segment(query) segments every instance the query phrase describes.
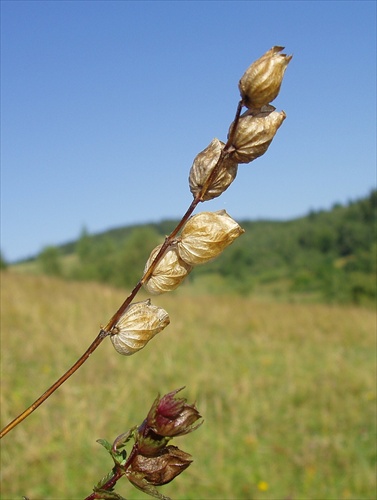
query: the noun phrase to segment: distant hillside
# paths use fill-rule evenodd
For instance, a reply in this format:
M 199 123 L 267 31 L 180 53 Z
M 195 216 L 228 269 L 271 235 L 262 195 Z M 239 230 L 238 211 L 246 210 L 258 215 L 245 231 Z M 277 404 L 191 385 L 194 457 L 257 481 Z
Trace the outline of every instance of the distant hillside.
M 373 303 L 376 297 L 376 221 L 377 191 L 373 190 L 368 197 L 343 205 L 336 205 L 329 211 L 310 212 L 307 216 L 286 222 L 272 221 L 238 221 L 246 232 L 217 259 L 209 264 L 195 268 L 189 277 L 187 287 L 197 292 L 253 294 L 287 300 L 301 300 L 333 302 Z M 175 226 L 177 221 L 168 220 L 158 223 L 123 227 L 90 236 L 85 230 L 77 241 L 58 247 L 47 247 L 35 260 L 16 266 L 21 270 L 58 275 L 68 279 L 100 281 L 127 288 L 136 284 L 143 271 L 145 262 L 151 251 Z

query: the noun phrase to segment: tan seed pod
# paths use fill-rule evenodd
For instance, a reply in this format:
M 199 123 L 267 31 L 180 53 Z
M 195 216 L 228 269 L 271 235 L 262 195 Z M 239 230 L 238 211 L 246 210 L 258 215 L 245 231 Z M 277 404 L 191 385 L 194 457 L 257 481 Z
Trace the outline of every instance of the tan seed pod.
M 131 355 L 143 348 L 153 337 L 167 326 L 170 322 L 168 313 L 162 308 L 152 305 L 150 299 L 148 300 L 131 304 L 126 310 L 111 331 L 111 340 L 116 351 L 123 355 Z
M 146 283 L 143 284 L 150 294 L 159 294 L 171 291 L 177 288 L 192 269 L 192 267 L 182 260 L 179 256 L 176 243 L 173 243 L 164 254 L 154 270 L 152 275 Z M 144 274 L 150 266 L 160 249 L 162 245 L 158 245 L 151 253 L 144 270 Z
M 188 220 L 183 229 L 178 244 L 178 249 L 180 257 L 188 264 L 192 266 L 205 263 L 215 258 L 240 235 L 245 231 L 229 216 L 225 210 L 221 210 L 216 212 L 203 212 L 193 216 Z
M 248 68 L 242 77 L 239 83 L 239 88 L 242 99 L 244 105 L 250 109 L 259 109 L 263 106 L 273 101 L 279 93 L 284 74 L 292 56 L 280 53 L 285 47 L 274 46 Z
M 194 197 L 199 193 L 215 166 L 220 156 L 222 150 L 225 144 L 215 137 L 207 147 L 195 157 L 189 176 L 189 182 L 190 190 Z M 210 200 L 219 196 L 227 189 L 236 177 L 238 165 L 235 161 L 227 158 L 223 163 L 219 171 L 216 176 L 212 181 L 206 192 L 203 196 L 203 201 Z
M 267 150 L 275 135 L 278 129 L 286 118 L 285 112 L 270 111 L 263 108 L 261 114 L 254 115 L 246 113 L 240 117 L 236 131 L 233 140 L 233 146 L 235 150 L 233 157 L 238 163 L 248 163 L 263 155 Z M 229 137 L 233 123 L 229 130 Z

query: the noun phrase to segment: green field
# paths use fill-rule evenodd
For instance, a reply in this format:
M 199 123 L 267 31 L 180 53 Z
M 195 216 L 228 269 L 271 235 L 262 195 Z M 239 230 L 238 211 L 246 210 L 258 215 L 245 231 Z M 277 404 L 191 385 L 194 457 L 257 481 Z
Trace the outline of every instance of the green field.
M 359 307 L 277 303 L 232 295 L 228 296 L 189 295 L 184 288 L 152 300 L 170 313 L 171 325 L 154 339 L 144 350 L 129 358 L 117 355 L 108 338 L 74 376 L 34 413 L 1 440 L 1 499 L 12 499 L 81 499 L 90 494 L 92 487 L 112 466 L 110 458 L 96 442 L 99 437 L 111 440 L 130 427 L 141 422 L 158 392 L 162 394 L 185 385 L 182 395 L 196 403 L 206 422 L 195 432 L 171 442 L 194 456 L 194 464 L 173 482 L 162 488 L 163 493 L 175 499 L 280 499 L 299 500 L 376 499 L 376 319 L 374 310 Z M 3 426 L 31 403 L 82 354 L 125 297 L 125 292 L 104 285 L 62 281 L 58 279 L 6 271 L 2 275 L 1 363 L 2 375 L 1 408 Z M 129 500 L 149 498 L 122 480 L 117 491 Z

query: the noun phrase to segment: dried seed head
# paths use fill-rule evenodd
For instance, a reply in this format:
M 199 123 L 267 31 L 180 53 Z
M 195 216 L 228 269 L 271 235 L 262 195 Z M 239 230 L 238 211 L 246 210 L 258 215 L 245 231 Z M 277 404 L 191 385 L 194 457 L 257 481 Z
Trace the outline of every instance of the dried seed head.
M 190 170 L 189 181 L 190 190 L 194 197 L 199 193 L 219 159 L 224 143 L 215 138 L 209 145 L 209 146 L 197 155 Z M 227 157 L 224 161 L 220 169 L 208 188 L 202 199 L 205 201 L 210 200 L 219 196 L 226 190 L 236 177 L 238 164 Z
M 161 259 L 154 270 L 152 275 L 144 285 L 150 294 L 159 294 L 171 291 L 178 287 L 187 275 L 192 269 L 192 267 L 182 260 L 179 255 L 176 242 L 170 246 Z M 158 245 L 151 253 L 144 270 L 144 274 L 150 266 L 160 249 L 162 245 Z
M 279 93 L 286 68 L 292 57 L 280 53 L 285 47 L 274 46 L 248 68 L 242 77 L 239 83 L 239 88 L 244 105 L 250 109 L 259 109 L 263 106 L 273 101 Z
M 126 355 L 131 355 L 144 347 L 153 337 L 167 326 L 170 322 L 168 314 L 165 310 L 159 307 L 152 305 L 149 299 L 148 300 L 131 304 L 126 310 L 111 331 L 111 340 L 115 349 L 121 354 Z
M 178 249 L 180 257 L 188 264 L 192 266 L 204 263 L 215 258 L 240 235 L 245 231 L 227 214 L 225 210 L 221 210 L 216 212 L 202 212 L 190 218 L 185 225 L 182 231 L 180 239 L 178 242 Z
M 256 115 L 246 113 L 240 117 L 236 131 L 233 140 L 233 146 L 235 150 L 233 157 L 238 163 L 248 163 L 261 156 L 266 152 L 278 129 L 286 117 L 285 112 L 269 111 L 274 106 L 262 108 L 260 113 Z M 229 130 L 228 138 L 233 125 L 232 124 Z
M 184 452 L 175 446 L 169 445 L 162 449 L 158 456 L 152 457 L 146 457 L 142 454 L 138 454 L 134 457 L 126 471 L 126 475 L 130 482 L 135 486 L 145 492 L 157 496 L 156 494 L 153 494 L 150 485 L 158 486 L 163 485 L 168 483 L 185 470 L 192 462 L 192 456 Z M 160 496 L 159 498 L 168 498 Z

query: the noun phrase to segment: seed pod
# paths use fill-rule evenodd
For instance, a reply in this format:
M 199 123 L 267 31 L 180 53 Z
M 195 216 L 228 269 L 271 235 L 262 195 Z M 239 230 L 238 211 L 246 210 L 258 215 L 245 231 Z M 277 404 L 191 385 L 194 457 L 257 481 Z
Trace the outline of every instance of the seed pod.
M 286 117 L 285 111 L 278 112 L 266 110 L 263 107 L 260 114 L 254 115 L 246 113 L 240 117 L 236 131 L 233 140 L 233 146 L 235 150 L 233 157 L 238 163 L 248 163 L 263 155 L 267 150 L 277 131 Z M 233 125 L 232 124 L 229 130 L 228 138 Z
M 239 88 L 244 105 L 250 109 L 259 109 L 263 106 L 273 101 L 279 93 L 284 74 L 292 56 L 288 56 L 280 53 L 285 47 L 274 46 L 248 68 L 242 77 L 239 83 Z
M 150 299 L 148 300 L 131 304 L 126 310 L 111 331 L 111 340 L 115 349 L 121 354 L 125 355 L 129 355 L 133 354 L 144 347 L 153 337 L 167 326 L 170 322 L 168 313 L 162 308 L 152 305 Z
M 156 457 L 146 457 L 141 454 L 136 454 L 126 471 L 126 476 L 131 483 L 139 489 L 155 497 L 163 499 L 167 499 L 167 497 L 160 495 L 159 497 L 155 490 L 151 489 L 150 485 L 158 486 L 166 484 L 173 480 L 177 476 L 183 472 L 193 461 L 191 455 L 174 446 L 170 445 L 164 448 Z
M 190 218 L 185 225 L 182 231 L 180 239 L 178 242 L 178 249 L 180 257 L 188 264 L 192 266 L 210 261 L 216 257 L 239 236 L 245 231 L 230 217 L 224 209 L 216 212 L 202 212 Z
M 199 193 L 219 159 L 221 152 L 225 144 L 215 137 L 207 147 L 195 157 L 189 176 L 189 182 L 190 190 L 194 197 Z M 220 169 L 208 188 L 202 199 L 204 201 L 210 200 L 219 196 L 226 190 L 236 177 L 238 165 L 232 160 L 226 157 Z
M 179 255 L 176 242 L 170 246 L 161 259 L 154 270 L 152 275 L 144 285 L 150 294 L 158 294 L 167 292 L 176 289 L 193 268 L 182 260 Z M 151 253 L 144 270 L 145 273 L 156 256 L 162 245 L 158 245 Z

